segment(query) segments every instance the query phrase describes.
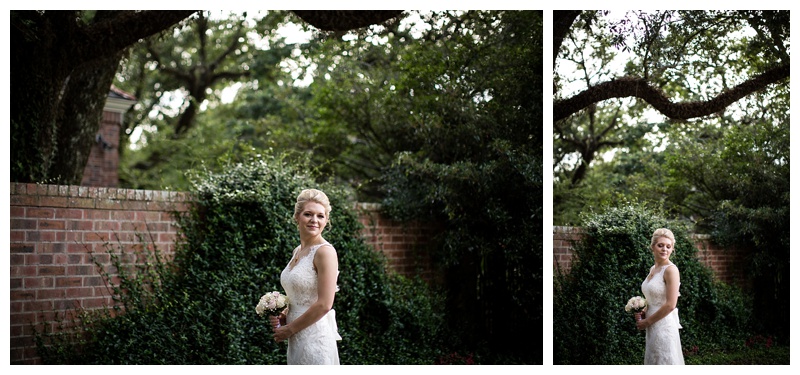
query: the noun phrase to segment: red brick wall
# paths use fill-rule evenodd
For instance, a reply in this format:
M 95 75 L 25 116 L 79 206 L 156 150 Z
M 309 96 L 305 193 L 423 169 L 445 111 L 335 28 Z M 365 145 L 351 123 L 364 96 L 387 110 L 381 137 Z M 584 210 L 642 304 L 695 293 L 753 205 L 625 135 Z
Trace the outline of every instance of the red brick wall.
M 63 311 L 76 305 L 86 308 L 94 308 L 111 303 L 110 296 L 92 261 L 90 253 L 105 254 L 105 243 L 120 244 L 127 254 L 141 245 L 135 234 L 151 232 L 153 241 L 166 256 L 172 253 L 176 230 L 168 209 L 186 210 L 186 193 L 121 189 L 12 183 L 10 191 L 10 313 L 11 364 L 37 364 L 38 360 L 34 347 L 31 323 L 52 322 L 53 310 Z
M 710 267 L 716 278 L 727 283 L 746 287 L 745 270 L 745 262 L 746 250 L 731 248 L 723 248 L 711 243 L 708 235 L 700 234 L 694 234 L 693 238 L 698 251 L 697 256 L 701 262 Z M 572 227 L 554 226 L 553 231 L 553 265 L 554 269 L 560 268 L 567 271 L 570 269 L 573 254 L 572 247 L 572 241 L 579 240 L 582 235 L 582 228 Z
M 153 235 L 153 242 L 164 255 L 170 256 L 174 250 L 174 241 L 177 231 L 170 210 L 185 211 L 191 203 L 186 193 L 124 189 L 11 183 L 10 194 L 10 364 L 40 364 L 35 349 L 31 324 L 53 321 L 53 310 L 63 311 L 76 305 L 86 308 L 95 308 L 112 302 L 104 283 L 91 259 L 90 252 L 104 255 L 109 241 L 116 249 L 119 244 L 128 256 L 142 246 L 135 234 L 148 232 Z M 359 204 L 360 220 L 365 226 L 364 235 L 368 243 L 386 254 L 390 269 L 405 275 L 419 274 L 428 279 L 433 278 L 428 257 L 420 249 L 431 229 L 421 224 L 405 225 L 382 218 L 377 205 Z
M 741 286 L 746 286 L 746 257 L 748 253 L 746 249 L 742 249 L 730 247 L 723 248 L 712 243 L 709 235 L 701 234 L 694 234 L 693 238 L 698 251 L 697 256 L 703 263 L 710 267 L 718 279 L 729 284 L 733 284 Z
M 573 253 L 572 248 L 572 242 L 580 239 L 582 235 L 582 228 L 576 227 L 570 227 L 556 226 L 553 230 L 553 265 L 554 269 L 560 268 L 567 273 L 570 270 Z
M 93 145 L 84 172 L 81 183 L 81 186 L 118 187 L 119 141 L 119 136 L 122 120 L 122 114 L 108 111 L 104 111 L 98 133 L 102 141 Z
M 359 215 L 359 220 L 364 226 L 362 234 L 366 242 L 381 252 L 386 256 L 389 268 L 400 274 L 407 275 L 419 275 L 424 279 L 430 281 L 440 280 L 438 276 L 432 273 L 432 264 L 428 252 L 423 249 L 429 238 L 434 235 L 436 228 L 417 222 L 405 224 L 389 219 L 381 215 L 379 205 L 370 203 L 360 203 L 355 207 Z

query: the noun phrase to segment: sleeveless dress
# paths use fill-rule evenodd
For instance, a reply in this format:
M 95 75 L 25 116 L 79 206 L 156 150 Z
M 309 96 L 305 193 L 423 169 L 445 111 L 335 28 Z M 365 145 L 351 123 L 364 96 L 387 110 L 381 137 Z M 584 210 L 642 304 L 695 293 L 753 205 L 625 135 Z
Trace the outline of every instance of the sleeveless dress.
M 667 315 L 646 329 L 646 344 L 644 365 L 684 365 L 684 361 L 679 334 L 680 325 L 678 315 L 678 309 L 676 308 Z M 675 265 L 671 263 L 657 269 L 650 279 L 646 278 L 642 284 L 641 289 L 648 303 L 647 311 L 652 312 L 659 310 L 667 301 L 667 289 L 663 274 L 667 268 Z M 651 273 L 653 273 L 656 266 L 652 266 Z
M 341 339 L 338 333 L 334 310 L 332 309 L 319 320 L 308 327 L 296 333 L 288 339 L 287 364 L 316 364 L 339 365 L 339 359 L 336 341 Z M 318 298 L 318 287 L 317 274 L 313 264 L 313 259 L 318 248 L 329 243 L 324 243 L 312 246 L 308 254 L 302 258 L 292 267 L 290 262 L 282 272 L 280 280 L 289 300 L 289 307 L 286 319 L 288 324 L 303 314 Z M 294 251 L 294 254 L 300 249 L 299 245 Z

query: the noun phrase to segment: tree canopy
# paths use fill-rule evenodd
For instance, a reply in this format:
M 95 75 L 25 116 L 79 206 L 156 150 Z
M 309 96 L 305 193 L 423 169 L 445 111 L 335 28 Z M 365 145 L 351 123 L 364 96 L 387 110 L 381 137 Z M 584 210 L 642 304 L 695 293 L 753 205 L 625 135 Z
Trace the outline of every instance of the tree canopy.
M 719 112 L 740 99 L 773 84 L 783 81 L 789 76 L 788 41 L 789 33 L 789 11 L 709 12 L 667 12 L 638 13 L 638 23 L 625 18 L 610 26 L 607 43 L 612 43 L 617 47 L 634 52 L 638 58 L 626 67 L 625 76 L 598 77 L 587 82 L 588 86 L 578 93 L 567 97 L 559 97 L 554 104 L 554 121 L 562 120 L 595 103 L 614 98 L 634 97 L 641 99 L 671 120 L 684 120 L 706 116 Z M 682 86 L 687 92 L 680 96 L 674 95 L 675 88 L 669 86 L 677 77 L 687 74 L 722 79 L 719 92 L 693 93 L 690 85 Z M 573 30 L 582 27 L 591 30 L 593 22 L 604 23 L 591 12 L 581 20 L 578 13 L 571 11 L 555 11 L 556 24 L 561 25 L 573 20 Z M 742 45 L 737 40 L 730 45 L 712 43 L 721 34 L 731 35 L 750 27 L 755 33 L 750 43 Z M 759 63 L 748 70 L 731 69 L 728 65 L 736 60 L 752 61 L 756 56 L 743 54 L 749 46 L 751 54 L 754 50 L 762 52 Z M 554 45 L 561 49 L 570 29 L 558 28 L 559 34 L 554 34 Z M 628 47 L 624 38 L 629 32 L 636 36 L 637 44 Z M 740 75 L 731 82 L 726 78 L 724 70 L 736 70 Z M 575 64 L 586 65 L 585 61 L 576 58 Z M 695 58 L 706 59 L 698 63 Z M 720 54 L 711 55 L 710 50 Z
M 79 185 L 95 135 L 98 130 L 104 104 L 120 61 L 129 46 L 143 39 L 167 29 L 197 12 L 193 10 L 167 11 L 11 11 L 11 102 L 11 179 L 17 182 L 47 182 Z M 344 30 L 381 22 L 401 15 L 402 11 L 304 11 L 302 18 L 324 29 Z M 187 87 L 195 89 L 195 94 L 204 95 L 202 87 L 230 75 L 218 72 L 210 75 L 198 74 L 182 78 Z M 187 112 L 186 121 L 190 121 L 195 108 Z

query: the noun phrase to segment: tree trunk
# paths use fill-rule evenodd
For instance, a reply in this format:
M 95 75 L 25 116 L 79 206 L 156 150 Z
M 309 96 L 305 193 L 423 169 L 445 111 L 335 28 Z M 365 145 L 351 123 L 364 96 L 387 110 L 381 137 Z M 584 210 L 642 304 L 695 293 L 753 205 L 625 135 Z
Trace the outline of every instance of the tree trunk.
M 101 124 L 104 106 L 122 55 L 122 52 L 81 66 L 73 72 L 63 100 L 61 112 L 57 122 L 59 124 L 56 154 L 48 174 L 55 177 L 66 184 L 79 185 L 90 153 Z
M 12 12 L 10 43 L 11 50 L 10 57 L 11 73 L 10 77 L 11 133 L 11 180 L 22 182 L 47 181 L 48 172 L 56 151 L 57 119 L 64 87 L 75 63 L 65 49 L 59 47 L 59 35 L 65 34 L 69 38 L 70 20 L 78 16 L 76 12 L 55 12 L 48 18 L 41 17 L 34 11 Z M 20 27 L 16 21 L 35 23 L 34 27 L 28 28 Z
M 83 20 L 81 11 L 11 11 L 10 95 L 11 151 L 11 180 L 17 182 L 45 182 L 57 184 L 79 184 L 88 154 L 99 126 L 100 115 L 122 52 L 139 39 L 165 29 L 191 15 L 195 11 L 98 11 L 92 21 Z

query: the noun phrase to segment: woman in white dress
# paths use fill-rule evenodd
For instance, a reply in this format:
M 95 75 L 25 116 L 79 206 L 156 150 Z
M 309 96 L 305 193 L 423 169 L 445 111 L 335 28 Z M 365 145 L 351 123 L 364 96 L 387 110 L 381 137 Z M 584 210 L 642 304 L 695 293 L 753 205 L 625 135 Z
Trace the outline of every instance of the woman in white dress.
M 299 194 L 295 207 L 294 218 L 297 223 L 301 245 L 294 249 L 292 258 L 281 274 L 281 283 L 289 300 L 288 310 L 279 317 L 270 317 L 276 343 L 288 339 L 287 364 L 339 364 L 339 359 L 336 341 L 341 339 L 338 333 L 333 306 L 335 292 L 337 291 L 338 265 L 337 254 L 333 246 L 322 237 L 323 230 L 329 225 L 330 205 L 328 198 L 323 192 L 315 189 L 306 189 Z
M 668 229 L 662 228 L 654 232 L 651 241 L 651 249 L 656 263 L 651 268 L 649 274 L 642 284 L 642 291 L 647 301 L 647 307 L 644 312 L 636 315 L 636 325 L 639 330 L 646 330 L 646 343 L 644 364 L 684 365 L 684 361 L 679 334 L 680 325 L 678 316 L 677 301 L 679 296 L 680 276 L 678 268 L 669 259 L 674 249 L 675 238 L 673 233 Z

